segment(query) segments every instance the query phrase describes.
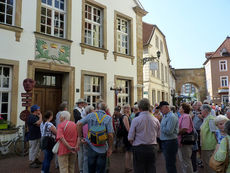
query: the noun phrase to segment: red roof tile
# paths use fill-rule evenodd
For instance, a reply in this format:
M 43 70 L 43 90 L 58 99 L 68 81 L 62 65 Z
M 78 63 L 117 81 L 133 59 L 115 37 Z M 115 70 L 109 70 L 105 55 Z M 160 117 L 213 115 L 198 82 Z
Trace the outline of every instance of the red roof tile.
M 143 22 L 143 45 L 146 45 L 150 43 L 148 42 L 150 42 L 155 28 L 154 25 Z

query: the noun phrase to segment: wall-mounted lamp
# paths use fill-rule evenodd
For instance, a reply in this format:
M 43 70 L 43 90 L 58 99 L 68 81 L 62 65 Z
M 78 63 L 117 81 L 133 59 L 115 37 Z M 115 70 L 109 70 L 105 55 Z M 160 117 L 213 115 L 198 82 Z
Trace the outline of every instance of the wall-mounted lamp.
M 122 91 L 122 88 L 116 88 L 110 87 L 110 90 L 119 91 L 119 92 Z
M 157 57 L 152 57 L 154 56 L 148 57 L 143 58 L 143 65 L 147 62 L 152 61 L 156 59 L 159 59 L 160 57 L 160 53 L 161 55 L 160 51 L 157 51 Z

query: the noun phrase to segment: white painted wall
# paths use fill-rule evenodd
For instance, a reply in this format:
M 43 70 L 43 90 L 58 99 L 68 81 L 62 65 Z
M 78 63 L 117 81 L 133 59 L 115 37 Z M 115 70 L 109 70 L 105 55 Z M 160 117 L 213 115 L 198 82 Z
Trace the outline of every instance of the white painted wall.
M 109 90 L 114 84 L 114 75 L 119 75 L 134 78 L 134 102 L 137 98 L 137 86 L 136 53 L 136 14 L 133 9 L 137 4 L 132 0 L 118 0 L 114 1 L 110 0 L 96 0 L 107 7 L 107 48 L 109 51 L 107 55 L 107 60 L 104 60 L 104 54 L 100 52 L 85 49 L 85 54 L 82 56 L 80 47 L 81 39 L 81 33 L 82 9 L 81 11 L 82 4 L 82 0 L 72 0 L 72 18 L 71 39 L 73 42 L 71 48 L 71 66 L 75 66 L 75 88 L 80 88 L 81 76 L 81 70 L 91 71 L 105 73 L 107 74 L 107 99 L 109 108 L 113 113 L 114 105 L 114 91 Z M 25 91 L 21 83 L 27 76 L 27 60 L 34 60 L 35 56 L 35 38 L 34 31 L 36 31 L 36 11 L 41 9 L 37 9 L 37 1 L 22 1 L 22 19 L 21 26 L 23 29 L 21 36 L 20 42 L 15 42 L 15 33 L 11 31 L 0 29 L 0 59 L 18 60 L 20 62 L 19 67 L 19 78 L 18 101 L 18 115 L 24 109 L 21 105 L 21 93 Z M 114 12 L 115 10 L 128 16 L 133 18 L 133 51 L 135 58 L 133 66 L 130 59 L 118 57 L 115 63 L 113 54 L 114 48 Z M 75 101 L 80 97 L 80 93 L 75 93 Z M 18 124 L 23 123 L 18 117 Z

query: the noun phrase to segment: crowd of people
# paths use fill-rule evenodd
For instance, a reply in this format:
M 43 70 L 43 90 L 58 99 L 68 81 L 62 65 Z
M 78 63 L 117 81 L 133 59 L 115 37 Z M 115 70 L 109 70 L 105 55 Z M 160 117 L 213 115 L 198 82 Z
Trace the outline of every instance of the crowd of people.
M 216 172 L 209 167 L 209 160 L 213 154 L 216 161 L 225 161 L 229 153 L 226 146 L 230 139 L 230 109 L 223 111 L 217 106 L 210 105 L 208 99 L 203 102 L 197 101 L 190 103 L 182 102 L 178 108 L 170 106 L 168 102 L 162 100 L 159 104 L 151 105 L 148 99 L 143 98 L 132 107 L 130 105 L 116 106 L 112 115 L 106 103 L 102 100 L 98 100 L 95 107 L 89 105 L 82 99 L 78 99 L 73 110 L 74 121 L 70 121 L 71 114 L 67 109 L 67 103 L 62 103 L 56 116 L 49 110 L 43 116 L 38 105 L 33 105 L 27 121 L 29 132 L 29 166 L 32 168 L 39 168 L 42 163 L 41 172 L 48 173 L 50 168 L 51 161 L 55 155 L 55 165 L 61 173 L 74 173 L 77 165 L 80 173 L 104 173 L 109 172 L 110 162 L 110 157 L 113 152 L 124 152 L 125 173 L 131 172 L 138 173 L 152 173 L 156 172 L 156 161 L 159 153 L 162 152 L 164 156 L 167 173 L 177 173 L 176 161 L 178 156 L 181 167 L 183 173 L 194 173 L 198 172 L 198 167 L 203 167 L 205 173 L 211 173 Z M 54 154 L 52 150 L 55 142 L 59 142 L 58 153 Z M 39 154 L 42 149 L 44 156 L 43 162 L 39 161 Z M 226 171 L 230 173 L 230 165 Z

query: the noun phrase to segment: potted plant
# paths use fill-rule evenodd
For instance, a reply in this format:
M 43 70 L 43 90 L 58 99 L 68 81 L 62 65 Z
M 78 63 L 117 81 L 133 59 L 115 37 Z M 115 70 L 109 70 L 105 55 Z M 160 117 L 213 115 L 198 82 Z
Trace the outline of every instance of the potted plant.
M 7 121 L 3 119 L 3 118 L 0 114 L 0 130 L 3 129 L 8 129 L 8 122 Z

